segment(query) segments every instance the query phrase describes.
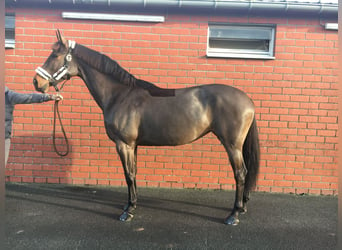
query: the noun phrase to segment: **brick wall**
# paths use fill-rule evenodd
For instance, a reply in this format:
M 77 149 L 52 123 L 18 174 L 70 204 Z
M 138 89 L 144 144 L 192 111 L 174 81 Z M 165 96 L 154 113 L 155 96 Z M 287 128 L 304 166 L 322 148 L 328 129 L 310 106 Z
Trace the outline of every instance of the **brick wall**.
M 294 17 L 263 18 L 244 15 L 234 16 L 171 14 L 166 15 L 166 22 L 157 24 L 62 20 L 60 10 L 7 9 L 16 12 L 16 49 L 6 51 L 6 83 L 10 88 L 23 92 L 34 92 L 32 81 L 35 67 L 42 65 L 49 53 L 52 43 L 56 41 L 55 30 L 60 29 L 65 37 L 109 55 L 136 76 L 155 83 L 161 87 L 177 88 L 210 83 L 219 83 L 233 85 L 245 91 L 255 101 L 261 144 L 261 168 L 257 190 L 271 192 L 326 194 L 337 194 L 337 71 L 338 37 L 336 31 L 326 31 L 321 24 L 324 20 L 317 17 L 298 18 Z M 107 138 L 103 125 L 102 114 L 81 80 L 75 79 L 66 84 L 63 92 L 64 100 L 60 105 L 63 121 L 73 151 L 65 158 L 57 156 L 53 149 L 51 136 L 52 130 L 53 104 L 17 105 L 15 112 L 15 120 L 10 158 L 6 168 L 7 181 L 20 182 L 61 183 L 103 185 L 125 185 L 123 171 L 113 142 Z M 138 153 L 138 186 L 183 188 L 233 189 L 235 182 L 223 147 L 215 137 L 211 134 L 189 145 L 174 147 L 140 147 Z M 276 60 L 225 59 L 206 58 L 206 49 L 208 21 L 251 23 L 277 23 Z M 338 20 L 327 20 L 334 23 Z

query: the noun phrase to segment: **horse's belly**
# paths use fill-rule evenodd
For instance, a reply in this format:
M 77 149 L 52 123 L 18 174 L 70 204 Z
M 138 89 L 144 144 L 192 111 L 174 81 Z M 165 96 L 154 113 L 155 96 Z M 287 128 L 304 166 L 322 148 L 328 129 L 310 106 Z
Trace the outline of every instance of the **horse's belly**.
M 202 117 L 202 119 L 181 119 L 177 118 L 163 119 L 158 120 L 150 121 L 144 124 L 139 132 L 138 144 L 148 146 L 170 146 L 181 145 L 189 143 L 197 139 L 210 131 L 210 123 L 206 117 Z
M 147 146 L 174 146 L 187 144 L 192 142 L 202 136 L 192 137 L 184 137 L 177 135 L 162 135 L 157 133 L 153 136 L 146 137 L 140 138 L 137 142 L 138 145 Z

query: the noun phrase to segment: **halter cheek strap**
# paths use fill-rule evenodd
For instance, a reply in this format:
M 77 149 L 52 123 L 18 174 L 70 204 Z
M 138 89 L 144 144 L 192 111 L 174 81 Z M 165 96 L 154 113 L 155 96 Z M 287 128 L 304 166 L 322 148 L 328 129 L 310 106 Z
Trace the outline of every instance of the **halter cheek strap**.
M 44 79 L 49 81 L 56 89 L 58 92 L 58 88 L 55 86 L 57 85 L 56 81 L 58 81 L 66 75 L 68 74 L 68 67 L 69 63 L 72 59 L 71 51 L 75 48 L 76 43 L 77 42 L 68 40 L 69 49 L 68 50 L 68 54 L 66 55 L 64 65 L 51 76 L 51 74 L 41 67 L 38 67 L 35 71 L 36 73 Z M 69 78 L 69 76 L 66 77 Z

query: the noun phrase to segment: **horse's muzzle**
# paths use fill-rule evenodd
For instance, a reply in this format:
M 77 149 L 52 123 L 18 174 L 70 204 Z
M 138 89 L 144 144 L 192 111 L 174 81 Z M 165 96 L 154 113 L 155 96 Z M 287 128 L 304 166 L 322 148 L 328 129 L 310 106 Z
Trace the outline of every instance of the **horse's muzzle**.
M 46 89 L 45 87 L 39 87 L 38 84 L 38 80 L 35 78 L 33 78 L 33 84 L 36 90 L 36 91 L 44 93 Z

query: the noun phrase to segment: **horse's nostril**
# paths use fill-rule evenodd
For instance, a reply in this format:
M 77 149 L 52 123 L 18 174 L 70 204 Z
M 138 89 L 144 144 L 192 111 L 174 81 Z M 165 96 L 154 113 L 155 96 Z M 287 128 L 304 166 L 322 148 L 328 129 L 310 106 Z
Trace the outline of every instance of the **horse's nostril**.
M 33 83 L 36 89 L 37 89 L 38 85 L 38 82 L 34 77 L 33 82 Z

